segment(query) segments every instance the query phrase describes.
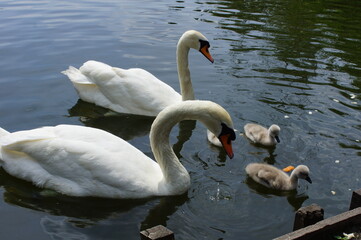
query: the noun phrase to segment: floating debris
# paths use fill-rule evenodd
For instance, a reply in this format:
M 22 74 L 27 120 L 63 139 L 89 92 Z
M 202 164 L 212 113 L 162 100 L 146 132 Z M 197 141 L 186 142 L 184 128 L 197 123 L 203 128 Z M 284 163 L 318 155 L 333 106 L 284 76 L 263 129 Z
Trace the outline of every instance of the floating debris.
M 355 238 L 355 237 L 354 233 L 346 234 L 348 233 L 343 233 L 343 234 L 346 239 L 350 239 Z
M 312 111 L 309 111 L 308 114 L 312 115 L 313 114 Z
M 350 94 L 350 98 L 353 99 L 357 98 L 356 97 L 356 95 L 354 94 Z
M 337 99 L 333 99 L 333 101 L 338 103 L 341 102 Z
M 285 115 L 284 118 L 289 119 L 287 118 L 291 118 L 287 115 Z
M 351 104 L 357 105 L 357 102 L 351 102 Z
M 283 169 L 284 172 L 289 172 L 295 169 L 295 167 L 293 166 L 288 166 L 284 168 Z
M 341 236 L 334 236 L 335 239 L 345 240 L 354 239 L 355 237 L 354 233 L 346 234 L 348 233 L 343 233 L 343 237 Z
M 336 164 L 340 163 L 340 160 L 335 160 L 335 163 L 338 163 Z
M 331 194 L 334 195 L 337 193 L 335 191 L 331 191 Z

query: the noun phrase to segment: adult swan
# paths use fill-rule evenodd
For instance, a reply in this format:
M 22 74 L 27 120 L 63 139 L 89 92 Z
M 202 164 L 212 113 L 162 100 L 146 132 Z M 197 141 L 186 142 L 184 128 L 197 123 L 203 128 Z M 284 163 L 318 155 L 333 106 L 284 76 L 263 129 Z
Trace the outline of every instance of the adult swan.
M 215 103 L 208 101 L 199 101 L 195 100 L 176 103 L 166 108 L 157 116 L 151 128 L 150 135 L 151 148 L 157 163 L 148 157 L 139 150 L 122 139 L 102 130 L 93 128 L 73 125 L 60 125 L 53 127 L 44 127 L 31 130 L 10 133 L 0 128 L 0 161 L 4 170 L 14 176 L 31 182 L 39 187 L 55 190 L 60 193 L 72 196 L 91 196 L 111 198 L 143 198 L 153 196 L 178 195 L 187 191 L 190 185 L 190 177 L 187 171 L 179 161 L 169 143 L 169 135 L 173 126 L 183 120 L 199 120 L 219 138 L 228 156 L 233 157 L 231 141 L 235 139 L 235 135 L 231 118 L 227 111 Z
M 87 61 L 78 69 L 72 67 L 62 72 L 69 77 L 81 99 L 112 110 L 116 112 L 123 113 L 150 116 L 155 116 L 166 107 L 184 100 L 194 100 L 194 94 L 188 64 L 188 55 L 190 48 L 198 50 L 208 59 L 213 63 L 213 59 L 208 50 L 210 45 L 207 39 L 200 33 L 193 30 L 188 30 L 182 35 L 177 46 L 177 60 L 178 74 L 180 85 L 182 95 L 147 71 L 139 68 L 124 69 L 112 67 L 106 64 L 95 61 Z

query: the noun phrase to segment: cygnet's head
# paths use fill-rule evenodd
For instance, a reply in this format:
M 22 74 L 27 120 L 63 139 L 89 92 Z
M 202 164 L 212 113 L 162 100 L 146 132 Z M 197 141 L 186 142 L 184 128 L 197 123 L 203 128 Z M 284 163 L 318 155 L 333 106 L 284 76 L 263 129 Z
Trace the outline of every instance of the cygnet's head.
M 271 125 L 269 129 L 269 133 L 271 137 L 275 138 L 278 143 L 280 142 L 279 135 L 281 129 L 280 128 L 278 125 L 272 124 L 274 125 Z
M 201 52 L 207 59 L 213 63 L 214 61 L 209 51 L 210 44 L 207 38 L 201 33 L 197 31 L 193 30 L 189 30 L 184 33 L 181 37 L 178 43 L 178 45 L 184 45 L 188 47 L 188 48 L 192 48 Z
M 312 183 L 312 181 L 310 177 L 309 176 L 310 171 L 308 167 L 304 165 L 300 165 L 298 166 L 294 169 L 294 173 L 299 179 L 303 179 L 309 182 L 310 183 Z

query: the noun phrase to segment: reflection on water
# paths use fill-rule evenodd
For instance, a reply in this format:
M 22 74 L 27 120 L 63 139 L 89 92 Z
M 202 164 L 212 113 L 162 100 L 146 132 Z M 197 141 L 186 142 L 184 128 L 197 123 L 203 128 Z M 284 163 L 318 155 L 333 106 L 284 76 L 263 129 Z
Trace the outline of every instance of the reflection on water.
M 42 218 L 41 223 L 47 234 L 57 236 L 62 235 L 60 239 L 70 239 L 66 237 L 79 235 L 83 236 L 77 231 L 73 227 L 82 228 L 91 227 L 104 220 L 111 218 L 121 218 L 124 213 L 131 212 L 133 208 L 148 204 L 151 208 L 149 209 L 147 214 L 141 222 L 140 231 L 160 224 L 166 226 L 169 218 L 178 208 L 188 200 L 187 194 L 177 196 L 143 199 L 121 200 L 108 199 L 85 197 L 84 198 L 70 197 L 46 190 L 37 188 L 30 183 L 15 178 L 10 176 L 1 169 L 0 179 L 1 185 L 5 189 L 4 196 L 4 200 L 8 203 L 58 216 L 67 216 L 66 222 L 46 217 Z
M 31 183 L 20 180 L 10 176 L 1 169 L 1 183 L 5 190 L 4 195 L 4 199 L 6 202 L 35 210 L 49 213 L 55 215 L 73 217 L 84 219 L 87 219 L 87 222 L 93 224 L 98 221 L 107 218 L 116 212 L 125 212 L 140 204 L 144 204 L 147 200 L 119 200 L 91 198 L 79 198 L 66 196 L 35 187 Z
M 89 127 L 99 128 L 112 133 L 126 140 L 130 140 L 131 139 L 149 134 L 150 128 L 154 120 L 153 117 L 140 116 L 136 115 L 122 114 L 116 113 L 90 103 L 85 102 L 79 99 L 77 103 L 68 111 L 70 117 L 79 116 L 79 120 L 85 125 Z
M 309 198 L 306 193 L 302 193 L 298 194 L 298 190 L 288 191 L 279 191 L 271 189 L 268 188 L 254 181 L 251 178 L 247 177 L 245 182 L 248 186 L 249 188 L 254 190 L 255 191 L 259 194 L 264 196 L 264 197 L 268 198 L 271 196 L 273 196 L 286 197 L 289 204 L 293 207 L 294 211 L 296 211 L 301 207 L 302 207 L 303 202 L 307 200 Z

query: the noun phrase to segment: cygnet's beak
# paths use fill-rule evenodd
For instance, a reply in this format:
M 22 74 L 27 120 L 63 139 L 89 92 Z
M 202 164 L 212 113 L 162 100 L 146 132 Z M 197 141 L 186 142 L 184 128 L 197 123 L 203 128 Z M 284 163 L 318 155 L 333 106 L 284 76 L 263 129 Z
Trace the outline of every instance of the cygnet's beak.
M 275 136 L 276 141 L 279 143 L 280 143 L 280 140 L 278 136 Z
M 312 184 L 312 181 L 310 177 L 308 176 L 304 179 L 307 181 Z

